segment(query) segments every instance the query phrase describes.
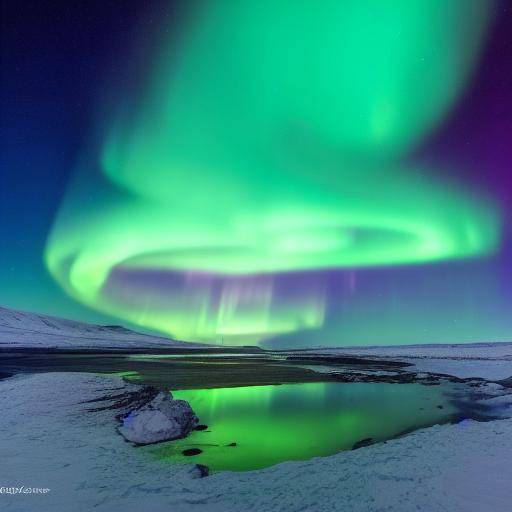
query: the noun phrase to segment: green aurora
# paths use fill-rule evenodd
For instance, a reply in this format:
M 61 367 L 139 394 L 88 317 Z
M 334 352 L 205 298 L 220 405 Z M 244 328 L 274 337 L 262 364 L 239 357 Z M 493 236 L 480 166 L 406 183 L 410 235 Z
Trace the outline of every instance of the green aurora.
M 85 150 L 48 240 L 45 259 L 51 274 L 72 297 L 84 304 L 127 321 L 184 339 L 217 341 L 225 336 L 232 342 L 258 342 L 273 335 L 323 327 L 326 305 L 321 285 L 311 287 L 306 295 L 278 305 L 272 300 L 276 273 L 429 263 L 491 254 L 499 244 L 500 218 L 498 209 L 486 198 L 469 192 L 459 183 L 440 178 L 442 172 L 415 163 L 410 155 L 448 115 L 468 82 L 479 55 L 490 20 L 489 3 L 439 0 L 394 1 L 392 6 L 373 0 L 354 2 L 323 1 L 321 10 L 316 2 L 283 0 L 266 9 L 263 1 L 203 1 L 189 18 L 179 37 L 165 43 L 138 103 L 121 106 L 117 115 L 104 121 L 110 126 L 100 148 Z M 209 284 L 168 289 L 163 302 L 160 290 L 132 287 L 129 302 L 111 290 L 111 281 L 118 272 L 225 276 L 230 279 L 217 302 Z M 93 175 L 99 167 L 102 177 Z

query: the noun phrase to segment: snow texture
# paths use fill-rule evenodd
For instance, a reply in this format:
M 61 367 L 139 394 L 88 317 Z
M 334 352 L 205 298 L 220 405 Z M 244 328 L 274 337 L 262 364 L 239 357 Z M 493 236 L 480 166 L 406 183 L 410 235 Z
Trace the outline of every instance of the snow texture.
M 118 430 L 126 440 L 139 444 L 148 444 L 177 439 L 184 437 L 197 425 L 198 419 L 187 401 L 173 399 L 170 393 L 166 394 L 161 391 L 150 403 L 139 409 L 132 410 L 123 420 L 123 424 Z
M 120 326 L 103 326 L 68 320 L 40 314 L 30 313 L 0 307 L 0 348 L 73 348 L 77 349 L 90 348 L 115 348 L 119 349 L 140 348 L 162 348 L 185 347 L 190 348 L 205 347 L 202 345 L 182 342 L 157 336 L 138 333 Z
M 155 459 L 143 448 L 135 448 L 116 432 L 119 425 L 114 411 L 107 408 L 90 411 L 95 400 L 105 404 L 104 395 L 116 396 L 139 388 L 116 377 L 79 373 L 20 374 L 0 381 L 0 509 L 4 512 L 89 512 L 128 512 L 141 510 L 183 512 L 303 512 L 338 511 L 365 512 L 510 512 L 512 500 L 512 396 L 507 388 L 490 383 L 477 390 L 499 420 L 484 422 L 466 420 L 458 424 L 430 427 L 391 441 L 304 462 L 290 461 L 262 470 L 242 473 L 224 472 L 201 478 L 206 472 L 192 465 L 169 464 Z M 88 348 L 201 347 L 133 332 L 117 326 L 98 326 L 0 308 L 0 348 Z M 383 347 L 360 347 L 320 350 L 324 353 L 368 356 L 412 362 L 417 372 L 431 372 L 498 381 L 512 377 L 512 343 Z M 50 488 L 46 494 L 13 494 L 4 490 L 21 487 Z M 153 412 L 160 408 L 154 403 Z
M 134 389 L 119 378 L 75 373 L 49 373 L 18 376 L 0 382 L 0 454 L 0 486 L 9 487 L 29 486 L 51 488 L 47 494 L 0 494 L 0 507 L 3 512 L 65 512 L 72 511 L 126 512 L 142 510 L 184 512 L 309 512 L 332 511 L 371 512 L 509 512 L 512 501 L 511 471 L 512 449 L 512 420 L 506 419 L 487 422 L 465 421 L 459 424 L 430 427 L 391 441 L 328 457 L 301 462 L 287 462 L 258 471 L 242 473 L 223 472 L 199 479 L 192 466 L 171 465 L 154 459 L 143 449 L 134 447 L 115 432 L 116 421 L 112 410 L 85 412 L 91 404 L 82 403 L 108 394 L 116 394 Z
M 358 356 L 396 360 L 412 363 L 415 367 L 408 369 L 412 371 L 437 373 L 451 375 L 462 378 L 480 378 L 492 380 L 502 380 L 512 376 L 512 342 L 499 342 L 497 343 L 452 344 L 367 347 L 347 347 L 335 349 L 312 349 L 306 353 L 311 351 L 324 354 Z

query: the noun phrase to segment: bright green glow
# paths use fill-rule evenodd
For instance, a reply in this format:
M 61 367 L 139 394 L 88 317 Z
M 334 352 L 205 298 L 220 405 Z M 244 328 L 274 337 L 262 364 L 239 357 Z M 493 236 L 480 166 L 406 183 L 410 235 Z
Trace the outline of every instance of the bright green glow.
M 421 427 L 448 420 L 457 411 L 447 402 L 442 389 L 416 385 L 314 383 L 310 384 L 211 389 L 173 392 L 174 397 L 189 401 L 203 423 L 208 425 L 210 432 L 199 431 L 192 433 L 190 437 L 148 450 L 162 458 L 205 464 L 213 470 L 247 470 L 261 468 L 287 460 L 300 460 L 332 454 L 352 447 L 355 442 L 368 437 L 381 440 L 394 436 L 408 429 Z M 200 448 L 204 453 L 193 457 L 182 457 L 181 451 L 188 448 Z M 234 442 L 238 443 L 236 447 L 225 446 Z M 443 411 L 437 408 L 437 404 L 443 404 Z
M 223 293 L 221 303 L 212 316 L 210 294 L 172 291 L 164 309 L 142 295 L 133 307 L 107 293 L 113 269 L 144 269 L 241 275 L 333 268 L 422 263 L 487 254 L 497 247 L 500 222 L 492 206 L 455 185 L 441 184 L 424 176 L 422 170 L 402 160 L 442 120 L 466 82 L 480 48 L 489 16 L 489 3 L 441 0 L 396 0 L 392 6 L 376 0 L 345 2 L 325 0 L 320 9 L 317 2 L 284 0 L 266 10 L 257 0 L 216 1 L 204 2 L 170 52 L 164 51 L 134 116 L 124 111 L 112 124 L 99 158 L 103 172 L 124 191 L 90 192 L 89 166 L 84 163 L 74 189 L 70 190 L 47 246 L 46 260 L 51 273 L 71 295 L 87 305 L 135 323 L 184 338 L 211 340 L 225 335 L 254 340 L 277 333 L 321 326 L 325 315 L 320 291 L 311 300 L 274 313 L 272 283 L 241 313 L 237 294 Z
M 73 296 L 91 306 L 146 327 L 156 329 L 185 339 L 214 340 L 236 334 L 246 342 L 297 329 L 321 327 L 324 317 L 321 291 L 312 290 L 309 298 L 276 308 L 272 304 L 272 283 L 261 282 L 261 294 L 243 311 L 232 302 L 229 287 L 223 293 L 222 308 L 210 315 L 209 287 L 179 291 L 169 290 L 169 301 L 163 310 L 153 303 L 139 302 L 131 308 L 102 293 L 113 268 L 201 270 L 238 274 L 293 270 L 431 262 L 444 259 L 468 257 L 493 251 L 498 239 L 498 220 L 491 207 L 449 187 L 437 187 L 423 179 L 412 178 L 410 173 L 388 172 L 349 179 L 346 175 L 333 178 L 331 184 L 323 190 L 311 180 L 307 185 L 297 179 L 287 202 L 277 186 L 268 191 L 269 201 L 240 204 L 235 198 L 227 208 L 227 200 L 219 213 L 214 199 L 205 198 L 202 210 L 182 208 L 175 210 L 161 203 L 153 204 L 146 200 L 130 200 L 95 206 L 95 211 L 79 218 L 76 208 L 81 209 L 80 203 L 74 202 L 67 217 L 74 219 L 72 224 L 58 224 L 48 247 L 47 262 L 52 273 Z
M 425 137 L 445 115 L 465 83 L 479 50 L 488 24 L 492 2 L 457 0 L 362 0 L 355 2 L 332 0 L 282 0 L 269 5 L 259 0 L 215 0 L 203 3 L 199 11 L 193 15 L 181 40 L 162 56 L 144 101 L 129 124 L 121 115 L 111 132 L 103 153 L 103 168 L 113 180 L 139 195 L 176 200 L 187 189 L 185 201 L 189 201 L 192 186 L 199 206 L 205 196 L 214 192 L 218 204 L 238 193 L 240 201 L 245 200 L 246 179 L 273 185 L 275 173 L 292 172 L 290 161 L 302 160 L 308 154 L 355 158 L 372 159 L 401 155 Z M 318 177 L 326 173 L 314 162 L 300 170 Z M 242 183 L 231 181 L 235 175 Z

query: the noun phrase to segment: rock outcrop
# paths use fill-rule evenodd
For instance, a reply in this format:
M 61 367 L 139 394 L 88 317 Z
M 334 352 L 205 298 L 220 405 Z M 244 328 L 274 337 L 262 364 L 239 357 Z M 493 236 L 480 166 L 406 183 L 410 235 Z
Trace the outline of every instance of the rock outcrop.
M 160 392 L 148 403 L 137 409 L 132 410 L 122 418 L 122 424 L 117 431 L 128 441 L 141 445 L 156 443 L 185 437 L 198 423 L 198 419 L 188 402 L 173 399 L 171 394 Z
M 209 467 L 201 464 L 196 464 L 189 470 L 189 474 L 191 478 L 203 478 L 209 476 Z
M 352 446 L 352 450 L 355 450 L 360 448 L 369 446 L 374 443 L 374 442 L 373 438 L 365 438 L 358 441 Z

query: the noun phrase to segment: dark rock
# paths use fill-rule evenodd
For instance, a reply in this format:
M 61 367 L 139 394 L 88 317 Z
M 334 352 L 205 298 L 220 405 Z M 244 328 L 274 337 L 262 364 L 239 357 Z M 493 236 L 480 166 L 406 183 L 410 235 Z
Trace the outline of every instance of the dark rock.
M 237 443 L 236 442 L 232 442 L 232 443 L 225 445 L 228 447 L 236 447 L 237 445 Z
M 133 410 L 141 409 L 155 399 L 159 392 L 157 389 L 151 386 L 143 386 L 131 391 L 127 391 L 117 394 L 108 394 L 91 400 L 87 400 L 80 403 L 94 403 L 98 404 L 105 403 L 105 405 L 99 405 L 96 407 L 86 409 L 89 412 L 94 412 L 106 410 L 120 410 L 119 414 L 116 415 L 116 419 L 121 421 Z
M 182 451 L 182 454 L 185 456 L 193 456 L 198 455 L 202 453 L 202 450 L 197 448 L 190 448 Z
M 438 405 L 437 407 L 438 409 L 442 409 L 445 408 L 441 405 Z
M 208 466 L 200 464 L 195 464 L 189 472 L 190 476 L 193 478 L 203 478 L 209 476 L 209 470 Z
M 504 387 L 511 388 L 512 386 L 512 377 L 509 377 L 509 378 L 497 381 L 498 383 Z
M 194 430 L 199 431 L 203 431 L 208 429 L 208 425 L 202 424 L 198 424 L 194 429 Z
M 364 447 L 371 445 L 374 441 L 373 438 L 365 438 L 358 441 L 352 446 L 352 450 L 358 449 Z

